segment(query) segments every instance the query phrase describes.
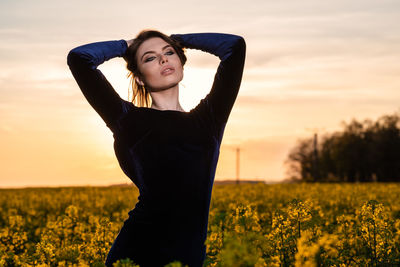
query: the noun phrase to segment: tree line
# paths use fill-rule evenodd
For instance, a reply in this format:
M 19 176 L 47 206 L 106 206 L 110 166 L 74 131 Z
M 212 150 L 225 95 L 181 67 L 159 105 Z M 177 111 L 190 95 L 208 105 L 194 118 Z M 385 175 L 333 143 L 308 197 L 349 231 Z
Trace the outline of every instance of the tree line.
M 389 182 L 400 181 L 400 116 L 397 112 L 392 115 L 385 115 L 378 118 L 375 122 L 369 119 L 360 122 L 354 119 L 349 123 L 342 122 L 343 131 L 335 132 L 331 134 L 326 134 L 321 138 L 317 138 L 316 134 L 312 137 L 298 140 L 297 144 L 290 152 L 286 161 L 288 165 L 291 179 L 309 182 Z

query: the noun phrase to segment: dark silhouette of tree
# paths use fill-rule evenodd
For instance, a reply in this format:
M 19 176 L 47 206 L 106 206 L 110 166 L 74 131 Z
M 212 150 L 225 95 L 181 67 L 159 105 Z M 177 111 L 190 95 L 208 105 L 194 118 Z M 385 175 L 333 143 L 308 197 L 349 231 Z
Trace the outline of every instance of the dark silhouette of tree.
M 286 161 L 289 167 L 289 172 L 292 179 L 310 182 L 331 182 L 335 181 L 350 182 L 365 182 L 378 181 L 383 182 L 396 181 L 400 181 L 400 118 L 398 113 L 393 114 L 380 117 L 375 123 L 368 119 L 363 122 L 359 122 L 354 119 L 348 124 L 342 122 L 343 131 L 323 136 L 316 147 L 313 138 L 303 139 L 299 140 L 297 145 L 291 150 Z
M 381 163 L 374 168 L 378 181 L 390 181 L 399 180 L 400 176 L 400 129 L 399 124 L 400 120 L 399 116 L 385 116 L 380 118 L 374 127 L 373 140 L 375 145 L 374 150 L 376 159 Z
M 292 174 L 292 179 L 299 180 L 303 180 L 309 182 L 316 182 L 312 175 L 313 163 L 312 152 L 313 154 L 312 139 L 304 139 L 299 141 L 298 140 L 298 144 L 292 151 L 289 155 L 289 160 L 290 164 L 289 167 Z

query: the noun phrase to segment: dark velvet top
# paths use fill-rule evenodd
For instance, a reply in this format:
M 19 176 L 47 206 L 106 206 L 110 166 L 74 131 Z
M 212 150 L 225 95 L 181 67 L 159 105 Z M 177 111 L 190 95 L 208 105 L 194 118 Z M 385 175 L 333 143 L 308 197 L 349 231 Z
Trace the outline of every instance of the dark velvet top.
M 245 58 L 245 42 L 242 37 L 230 34 L 210 33 L 172 34 L 171 36 L 189 49 L 199 49 L 219 57 L 220 61 L 211 90 L 196 106 L 188 112 L 169 110 L 160 110 L 136 106 L 120 97 L 97 67 L 111 58 L 123 56 L 127 48 L 126 40 L 117 40 L 91 43 L 74 48 L 69 52 L 67 61 L 72 73 L 84 95 L 90 104 L 102 118 L 113 133 L 115 153 L 122 169 L 138 188 L 140 192 L 135 208 L 128 213 L 135 223 L 134 227 L 157 232 L 155 243 L 165 253 L 192 266 L 200 266 L 205 257 L 205 242 L 207 235 L 208 218 L 211 195 L 219 153 L 225 127 L 230 113 L 237 96 L 241 81 Z M 141 242 L 136 239 L 131 242 Z

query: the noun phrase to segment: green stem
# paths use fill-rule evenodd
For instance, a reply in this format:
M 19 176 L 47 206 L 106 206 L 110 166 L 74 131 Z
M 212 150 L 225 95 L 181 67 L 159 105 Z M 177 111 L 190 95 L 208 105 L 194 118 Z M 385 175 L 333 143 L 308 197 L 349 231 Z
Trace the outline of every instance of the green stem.
M 284 248 L 283 241 L 283 231 L 281 227 L 280 228 L 281 245 L 282 247 L 280 251 L 281 257 L 282 262 L 283 261 L 285 267 L 286 265 L 286 259 L 284 251 L 283 253 Z
M 301 229 L 300 220 L 298 220 L 298 236 L 299 240 L 301 236 Z
M 376 267 L 377 264 L 377 258 L 376 243 L 376 227 L 375 220 L 373 222 L 374 230 L 373 234 L 374 236 L 374 261 Z

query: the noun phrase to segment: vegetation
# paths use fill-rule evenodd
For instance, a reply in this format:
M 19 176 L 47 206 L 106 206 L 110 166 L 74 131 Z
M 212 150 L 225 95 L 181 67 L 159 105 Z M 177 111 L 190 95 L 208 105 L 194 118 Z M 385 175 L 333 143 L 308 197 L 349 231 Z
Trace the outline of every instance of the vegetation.
M 270 185 L 262 184 L 218 185 L 214 186 L 208 229 L 206 266 L 400 266 L 400 197 L 400 185 L 379 183 L 357 184 L 312 184 L 303 183 Z M 6 189 L 0 190 L 0 266 L 104 266 L 106 255 L 123 222 L 128 216 L 128 212 L 134 205 L 138 196 L 138 190 L 133 187 L 83 187 L 79 188 L 52 188 Z M 115 266 L 135 266 L 133 260 L 123 259 Z M 173 262 L 168 267 L 181 266 L 180 262 Z
M 337 132 L 323 137 L 321 142 L 317 145 L 315 138 L 299 140 L 298 145 L 290 152 L 287 162 L 293 179 L 311 182 L 369 182 L 373 181 L 384 182 L 400 181 L 400 114 L 395 114 L 380 117 L 375 123 L 368 119 L 361 123 L 354 119 L 350 124 L 343 123 L 344 127 L 343 132 Z

